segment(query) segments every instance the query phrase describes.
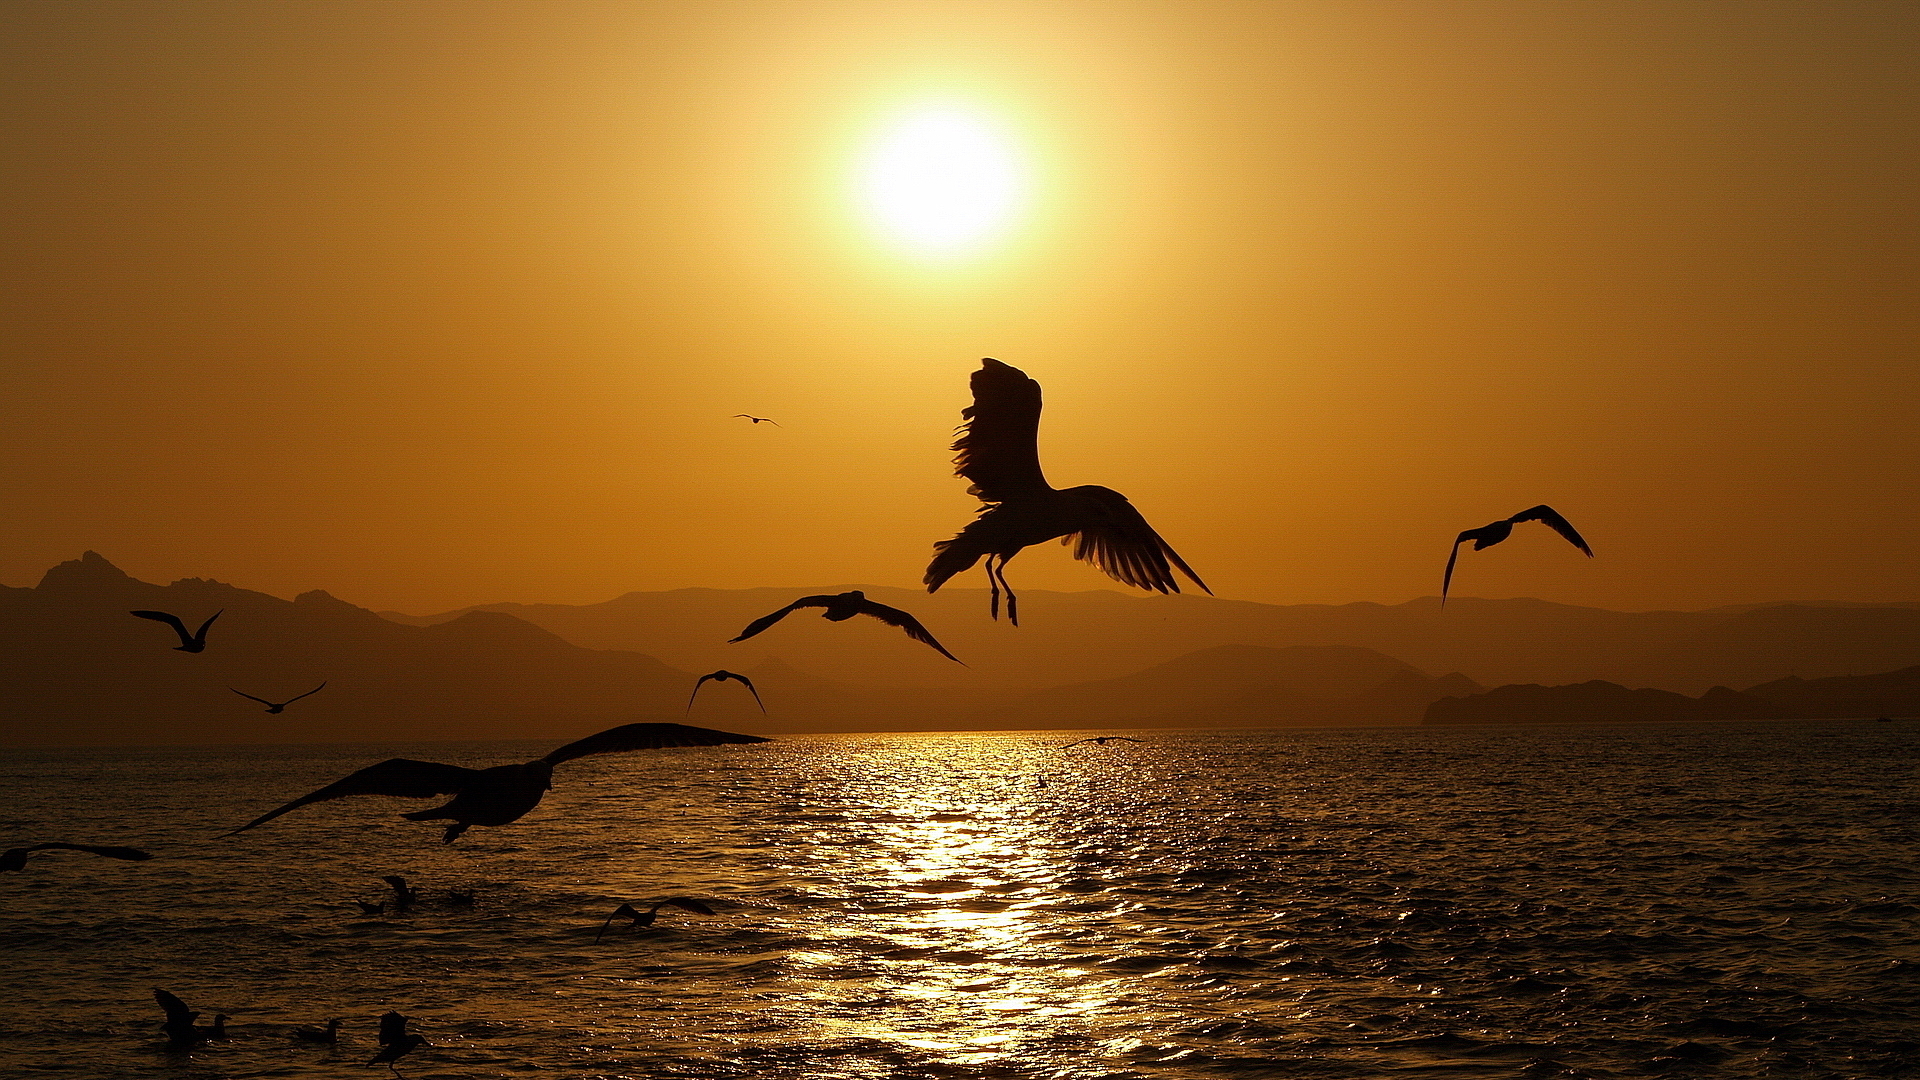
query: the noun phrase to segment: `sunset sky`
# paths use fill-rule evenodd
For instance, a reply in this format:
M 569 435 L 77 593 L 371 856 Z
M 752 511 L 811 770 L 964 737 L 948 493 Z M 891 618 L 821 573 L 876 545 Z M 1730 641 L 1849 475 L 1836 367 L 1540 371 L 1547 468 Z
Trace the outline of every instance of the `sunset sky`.
M 426 612 L 492 600 L 591 602 L 631 589 L 917 583 L 932 549 L 974 513 L 947 448 L 980 356 L 1019 366 L 1046 388 L 1041 450 L 1052 481 L 1122 490 L 1221 596 L 1270 602 L 1399 601 L 1434 593 L 1453 533 L 1546 501 L 1573 519 L 1600 556 L 1589 562 L 1537 525 L 1462 563 L 1454 593 L 1641 608 L 1791 599 L 1919 600 L 1914 209 L 1920 6 L 1839 0 L 1386 0 L 698 0 L 236 0 L 6 4 L 7 155 L 0 582 L 19 586 L 90 547 L 146 581 L 205 575 L 285 595 L 320 586 L 360 605 Z M 1048 544 L 1009 570 L 1028 589 L 1123 588 Z

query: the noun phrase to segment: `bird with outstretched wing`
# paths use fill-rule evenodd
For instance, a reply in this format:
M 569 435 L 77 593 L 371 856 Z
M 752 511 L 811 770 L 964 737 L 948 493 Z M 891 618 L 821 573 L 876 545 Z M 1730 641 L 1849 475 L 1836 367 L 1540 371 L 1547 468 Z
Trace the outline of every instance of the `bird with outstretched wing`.
M 128 612 L 133 616 L 164 623 L 172 627 L 181 641 L 181 645 L 175 647 L 174 651 L 197 653 L 205 651 L 208 628 L 223 614 L 223 608 L 201 624 L 197 631 L 189 633 L 181 619 L 170 613 L 151 610 L 135 610 Z
M 153 858 L 152 854 L 140 849 L 122 846 L 102 846 L 57 842 L 47 842 L 33 845 L 9 849 L 0 853 L 0 872 L 23 870 L 30 854 L 46 850 L 71 850 L 124 861 L 144 861 Z
M 1442 606 L 1445 605 L 1461 544 L 1472 541 L 1474 550 L 1481 550 L 1503 542 L 1511 535 L 1514 525 L 1530 521 L 1540 521 L 1587 555 L 1593 557 L 1593 550 L 1571 523 L 1549 505 L 1540 504 L 1512 516 L 1475 529 L 1461 531 L 1454 542 L 1443 575 Z
M 830 621 L 844 621 L 860 615 L 873 617 L 888 625 L 899 628 L 911 638 L 928 645 L 949 659 L 965 664 L 950 652 L 912 615 L 905 611 L 867 599 L 862 591 L 854 590 L 840 594 L 820 594 L 803 597 L 781 609 L 754 621 L 730 643 L 747 640 L 771 627 L 796 610 L 814 607 L 826 608 L 821 617 Z
M 696 683 L 688 702 L 687 709 L 689 713 L 703 685 L 709 681 L 722 682 L 731 680 L 739 682 L 749 690 L 764 715 L 766 708 L 751 680 L 747 676 L 722 669 L 700 676 Z

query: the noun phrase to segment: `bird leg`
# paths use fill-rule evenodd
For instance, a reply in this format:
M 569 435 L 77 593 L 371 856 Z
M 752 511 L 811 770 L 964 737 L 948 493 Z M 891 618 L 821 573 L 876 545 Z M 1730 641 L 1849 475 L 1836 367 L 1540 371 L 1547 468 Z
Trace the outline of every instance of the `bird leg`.
M 990 580 L 998 579 L 994 599 L 994 616 L 997 620 L 998 594 L 1004 590 L 1008 615 L 1011 625 L 1018 626 L 1017 611 L 1017 597 L 1004 575 L 1004 568 L 1013 556 L 1009 554 L 998 555 L 996 564 L 993 556 L 989 556 L 988 565 Z
M 1000 596 L 999 584 L 995 572 L 995 565 L 996 555 L 989 553 L 984 561 L 984 569 L 989 579 L 990 591 L 990 617 L 997 622 L 999 616 Z

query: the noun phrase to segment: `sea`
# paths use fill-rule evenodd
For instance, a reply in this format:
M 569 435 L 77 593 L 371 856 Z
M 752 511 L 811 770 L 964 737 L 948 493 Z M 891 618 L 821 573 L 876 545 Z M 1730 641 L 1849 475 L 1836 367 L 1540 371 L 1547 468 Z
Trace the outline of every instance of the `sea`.
M 395 1066 L 410 1080 L 547 1077 L 569 1080 L 1197 1080 L 1201 1078 L 1920 1077 L 1920 721 L 1868 721 L 793 736 L 758 745 L 642 751 L 563 764 L 544 803 L 520 821 L 442 844 L 440 826 L 396 817 L 432 803 L 366 796 L 307 806 L 237 837 L 218 834 L 364 766 L 397 755 L 480 767 L 536 758 L 554 744 L 520 742 L 8 751 L 0 762 L 0 847 L 49 840 L 142 846 L 156 857 L 137 864 L 53 851 L 0 878 L 0 1077 L 96 1080 L 370 1076 L 378 1015 L 395 1009 L 427 1040 Z M 184 1051 L 165 1046 L 156 987 L 227 1023 L 227 1040 Z M 365 914 L 355 902 L 387 899 L 386 875 L 401 875 L 421 896 L 408 911 Z M 609 914 L 677 897 L 704 903 L 712 916 L 669 906 L 646 928 Z M 337 1045 L 302 1044 L 290 1032 L 338 1017 Z M 1143 740 L 1066 744 L 1099 733 Z

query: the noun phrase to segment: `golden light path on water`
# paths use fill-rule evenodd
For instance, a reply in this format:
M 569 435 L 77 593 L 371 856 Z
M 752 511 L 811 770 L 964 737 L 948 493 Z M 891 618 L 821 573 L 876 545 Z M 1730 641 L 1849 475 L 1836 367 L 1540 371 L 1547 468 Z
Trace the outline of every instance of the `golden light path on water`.
M 938 104 L 911 109 L 887 121 L 869 147 L 861 166 L 858 191 L 865 216 L 894 246 L 914 254 L 947 257 L 976 253 L 990 244 L 1018 216 L 1026 197 L 1027 169 L 1005 125 L 970 107 Z

